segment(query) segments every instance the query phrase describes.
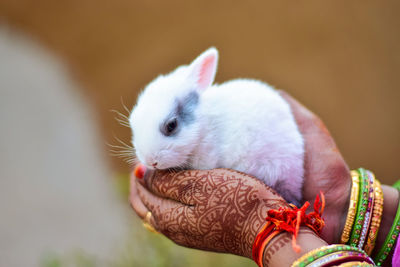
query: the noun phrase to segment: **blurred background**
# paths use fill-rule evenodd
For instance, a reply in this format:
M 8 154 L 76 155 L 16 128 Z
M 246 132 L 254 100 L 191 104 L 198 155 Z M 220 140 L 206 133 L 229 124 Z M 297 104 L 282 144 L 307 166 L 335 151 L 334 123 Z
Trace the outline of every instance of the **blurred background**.
M 220 61 L 216 81 L 220 82 L 239 77 L 258 78 L 287 91 L 319 115 L 326 123 L 351 168 L 362 166 L 374 170 L 378 178 L 385 183 L 392 183 L 399 178 L 400 130 L 400 48 L 400 1 L 365 1 L 214 1 L 58 0 L 0 0 L 0 262 L 0 266 L 256 266 L 250 261 L 239 257 L 196 251 L 179 247 L 162 237 L 147 232 L 130 209 L 127 199 L 128 175 L 132 167 L 116 157 L 111 157 L 107 144 L 118 144 L 117 138 L 130 143 L 130 130 L 119 125 L 112 110 L 124 111 L 123 104 L 131 109 L 140 90 L 158 74 L 169 72 L 178 65 L 188 63 L 209 46 L 216 46 L 220 52 Z

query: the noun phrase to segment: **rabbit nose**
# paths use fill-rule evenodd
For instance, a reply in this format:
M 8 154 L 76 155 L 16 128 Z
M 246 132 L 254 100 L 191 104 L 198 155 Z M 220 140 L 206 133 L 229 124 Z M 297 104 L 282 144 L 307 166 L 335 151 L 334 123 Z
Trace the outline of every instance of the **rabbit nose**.
M 155 162 L 151 165 L 155 168 L 157 166 L 158 162 Z

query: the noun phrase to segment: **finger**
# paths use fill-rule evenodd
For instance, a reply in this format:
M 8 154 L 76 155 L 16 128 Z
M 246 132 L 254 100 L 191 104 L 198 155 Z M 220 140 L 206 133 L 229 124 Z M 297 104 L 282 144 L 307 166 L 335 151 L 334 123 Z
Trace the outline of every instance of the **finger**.
M 141 183 L 136 182 L 137 191 L 140 198 L 144 205 L 148 210 L 152 212 L 153 216 L 151 223 L 156 226 L 156 229 L 160 229 L 157 226 L 161 220 L 161 222 L 168 220 L 168 218 L 164 218 L 166 214 L 171 214 L 171 211 L 183 209 L 187 206 L 179 202 L 168 199 L 162 198 L 158 196 L 153 194 L 140 184 Z
M 193 186 L 194 182 L 189 181 L 196 177 L 192 176 L 187 179 L 182 179 L 182 175 L 188 177 L 182 172 L 175 172 L 168 170 L 159 170 L 155 171 L 146 169 L 143 165 L 139 164 L 135 168 L 131 174 L 131 176 L 137 178 L 137 182 L 145 187 L 153 193 L 159 197 L 171 199 L 189 205 L 194 205 L 195 203 L 194 198 L 190 195 L 193 194 Z
M 166 171 L 157 171 L 146 177 L 145 178 L 146 187 L 159 196 L 183 203 L 189 206 L 193 206 L 206 203 L 209 199 L 217 194 L 222 193 L 223 189 L 231 188 L 232 190 L 245 185 L 251 187 L 266 186 L 255 178 L 244 173 L 228 169 L 213 169 L 211 170 L 187 170 L 173 173 Z
M 130 178 L 130 190 L 129 199 L 131 206 L 139 217 L 142 219 L 144 219 L 146 215 L 149 210 L 147 208 L 143 203 L 138 194 L 137 190 L 136 181 L 136 177 L 132 174 Z
M 151 171 L 145 174 L 144 181 L 145 187 L 158 196 L 180 202 L 190 206 L 198 204 L 204 193 L 204 184 L 212 178 L 209 174 L 210 171 L 206 170 L 186 170 L 180 171 L 159 170 L 155 171 Z
M 146 166 L 140 163 L 139 164 L 138 163 L 134 169 L 132 174 L 138 179 L 140 180 L 143 179 L 145 173 L 147 169 Z
M 143 185 L 145 184 L 144 179 L 144 178 L 147 174 L 147 177 L 152 171 L 146 168 L 146 166 L 140 163 L 135 166 L 136 167 L 132 170 L 131 175 L 131 180 L 133 176 L 135 178 L 136 178 L 138 182 L 142 184 Z
M 148 230 L 152 232 L 157 232 L 156 222 L 154 220 L 153 215 L 149 209 L 144 205 L 141 199 L 138 194 L 137 190 L 136 179 L 138 177 L 134 177 L 134 175 L 131 175 L 130 200 L 131 205 L 132 207 L 143 222 L 143 226 Z

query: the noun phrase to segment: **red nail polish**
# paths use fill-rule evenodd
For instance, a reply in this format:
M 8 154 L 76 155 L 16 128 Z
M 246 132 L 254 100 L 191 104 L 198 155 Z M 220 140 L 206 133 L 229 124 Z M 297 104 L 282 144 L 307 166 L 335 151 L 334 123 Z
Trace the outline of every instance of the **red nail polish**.
M 134 171 L 134 175 L 137 177 L 135 178 L 141 179 L 143 178 L 146 171 L 146 167 L 142 164 L 138 164 L 135 168 Z

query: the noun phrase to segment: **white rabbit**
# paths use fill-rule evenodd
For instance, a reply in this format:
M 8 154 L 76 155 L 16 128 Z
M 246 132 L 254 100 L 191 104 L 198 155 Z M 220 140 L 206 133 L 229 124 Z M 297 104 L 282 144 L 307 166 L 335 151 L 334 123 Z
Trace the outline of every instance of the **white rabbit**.
M 238 79 L 226 82 L 219 85 L 213 83 L 217 68 L 218 52 L 214 47 L 204 52 L 189 65 L 180 66 L 174 71 L 166 75 L 161 75 L 151 82 L 140 95 L 137 103 L 130 115 L 129 122 L 133 132 L 133 142 L 138 160 L 151 169 L 164 169 L 173 168 L 196 169 L 230 168 L 255 176 L 279 192 L 287 200 L 299 205 L 302 198 L 304 147 L 302 138 L 288 104 L 275 89 L 263 82 L 247 79 Z

